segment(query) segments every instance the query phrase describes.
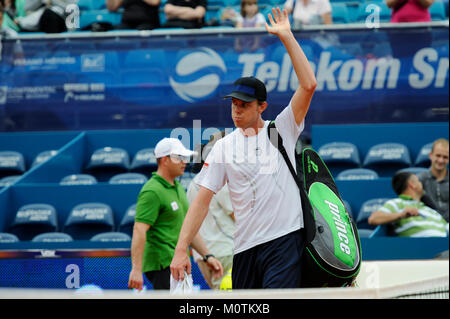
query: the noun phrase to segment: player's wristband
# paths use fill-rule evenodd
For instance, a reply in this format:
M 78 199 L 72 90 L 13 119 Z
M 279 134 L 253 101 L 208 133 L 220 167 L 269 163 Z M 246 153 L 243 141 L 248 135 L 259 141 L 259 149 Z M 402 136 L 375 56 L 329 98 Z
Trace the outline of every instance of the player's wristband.
M 216 257 L 212 254 L 208 254 L 204 256 L 203 259 L 204 262 L 208 262 L 206 261 L 211 257 Z

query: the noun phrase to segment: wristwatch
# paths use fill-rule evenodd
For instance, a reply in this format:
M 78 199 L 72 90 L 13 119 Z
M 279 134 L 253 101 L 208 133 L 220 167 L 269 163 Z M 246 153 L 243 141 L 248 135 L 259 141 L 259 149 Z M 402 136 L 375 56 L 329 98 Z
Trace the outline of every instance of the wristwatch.
M 216 257 L 212 254 L 208 254 L 204 256 L 203 259 L 204 262 L 207 262 L 208 258 L 212 257 Z

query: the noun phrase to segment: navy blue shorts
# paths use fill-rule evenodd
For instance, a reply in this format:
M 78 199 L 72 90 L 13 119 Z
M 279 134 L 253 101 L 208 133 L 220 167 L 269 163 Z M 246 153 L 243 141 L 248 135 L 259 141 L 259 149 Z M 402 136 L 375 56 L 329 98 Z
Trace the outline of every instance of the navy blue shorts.
M 304 249 L 304 231 L 301 229 L 265 243 L 259 245 L 234 255 L 233 261 L 232 278 L 232 289 L 250 289 L 273 288 L 299 288 L 301 280 L 301 259 Z

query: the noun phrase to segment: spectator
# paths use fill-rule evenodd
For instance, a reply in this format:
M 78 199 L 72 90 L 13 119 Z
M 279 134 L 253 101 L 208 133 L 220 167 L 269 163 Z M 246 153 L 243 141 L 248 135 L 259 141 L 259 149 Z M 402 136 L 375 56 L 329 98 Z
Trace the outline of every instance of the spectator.
M 368 220 L 369 224 L 374 225 L 378 225 L 387 224 L 393 228 L 393 232 L 398 236 L 409 237 L 443 237 L 447 236 L 448 230 L 448 224 L 440 214 L 420 201 L 423 194 L 423 187 L 417 176 L 410 172 L 403 172 L 395 174 L 392 180 L 392 186 L 395 192 L 400 197 L 389 200 L 380 208 L 372 213 Z
M 285 7 L 290 15 L 292 13 L 293 21 L 293 28 L 300 28 L 304 25 L 328 24 L 332 24 L 331 6 L 329 0 L 286 0 Z
M 261 27 L 265 25 L 266 21 L 263 14 L 259 12 L 257 0 L 241 0 L 241 9 L 240 13 L 237 17 L 235 26 L 238 28 Z M 252 52 L 257 50 L 259 48 L 260 38 L 259 36 L 237 36 L 235 44 L 235 48 L 237 52 L 241 52 L 244 47 L 248 47 Z
M 391 23 L 412 22 L 431 22 L 431 17 L 428 8 L 433 4 L 434 0 L 386 0 L 387 6 L 392 9 Z
M 218 260 L 222 263 L 224 276 L 232 267 L 234 243 L 233 239 L 235 227 L 235 223 L 232 205 L 227 184 L 222 189 L 215 194 L 212 199 L 210 204 L 208 213 L 200 228 L 199 232 L 209 251 L 215 255 Z M 198 253 L 194 250 L 194 258 L 197 262 L 200 270 L 202 274 L 211 289 L 219 289 L 223 276 L 218 278 L 212 277 L 213 273 Z M 209 143 L 202 149 L 200 156 L 199 165 L 193 167 L 192 171 L 197 174 L 203 165 L 206 158 L 216 141 L 225 135 L 224 130 L 211 136 Z M 190 203 L 193 201 L 199 190 L 198 179 L 198 174 L 189 186 L 187 194 Z
M 59 33 L 67 31 L 66 21 L 65 21 L 67 14 L 65 10 L 67 5 L 78 2 L 76 0 L 29 0 L 25 2 L 21 1 L 15 1 L 15 14 L 13 22 L 15 26 L 22 32 L 36 32 L 55 33 Z
M 422 183 L 426 194 L 431 198 L 436 207 L 436 209 L 444 218 L 448 223 L 449 219 L 449 173 L 447 168 L 449 161 L 449 142 L 445 139 L 438 139 L 433 144 L 429 157 L 431 161 L 431 165 L 429 170 L 420 174 L 419 179 Z
M 19 26 L 14 22 L 15 17 L 19 16 L 20 11 L 20 16 L 24 16 L 24 1 L 4 0 L 0 0 L 0 28 L 2 31 L 2 35 L 7 36 L 12 36 L 16 35 L 20 30 Z
M 222 10 L 221 9 L 220 20 L 220 25 L 225 26 L 231 26 L 235 28 L 238 15 L 238 11 L 237 13 L 230 5 Z
M 169 28 L 184 28 L 188 29 L 193 28 L 202 28 L 205 24 L 205 20 L 204 20 L 206 12 L 207 4 L 207 0 L 168 0 L 164 7 L 164 12 L 166 15 L 167 21 L 162 27 Z
M 107 0 L 107 9 L 112 12 L 117 11 L 120 7 L 124 7 L 121 23 L 114 28 L 116 29 L 126 29 L 147 30 L 151 30 L 160 27 L 159 8 L 161 0 Z
M 129 278 L 129 288 L 143 289 L 143 272 L 152 283 L 154 289 L 170 289 L 170 271 L 169 267 L 188 206 L 186 194 L 183 187 L 175 178 L 183 174 L 188 160 L 193 152 L 186 149 L 178 139 L 172 138 L 164 138 L 155 146 L 155 156 L 157 160 L 158 167 L 157 171 L 152 173 L 152 177 L 142 188 L 138 196 L 131 248 L 132 269 Z M 213 268 L 217 275 L 222 275 L 222 268 L 219 262 L 209 253 L 200 236 L 195 236 L 192 246 L 205 257 L 208 265 Z
M 241 0 L 241 6 L 240 15 L 237 16 L 236 24 L 235 26 L 239 28 L 246 27 L 263 27 L 266 21 L 263 14 L 259 12 L 257 0 Z

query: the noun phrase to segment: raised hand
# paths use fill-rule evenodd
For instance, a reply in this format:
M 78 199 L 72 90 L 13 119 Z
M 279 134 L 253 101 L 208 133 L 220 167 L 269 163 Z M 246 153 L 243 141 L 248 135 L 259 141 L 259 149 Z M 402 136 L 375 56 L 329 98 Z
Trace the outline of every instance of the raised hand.
M 265 27 L 268 32 L 272 34 L 278 35 L 278 36 L 287 31 L 289 31 L 290 33 L 291 28 L 288 16 L 286 9 L 282 9 L 284 10 L 282 12 L 278 6 L 276 9 L 272 7 L 272 14 L 268 13 L 268 18 L 270 23 L 270 27 L 266 21 L 265 26 Z

